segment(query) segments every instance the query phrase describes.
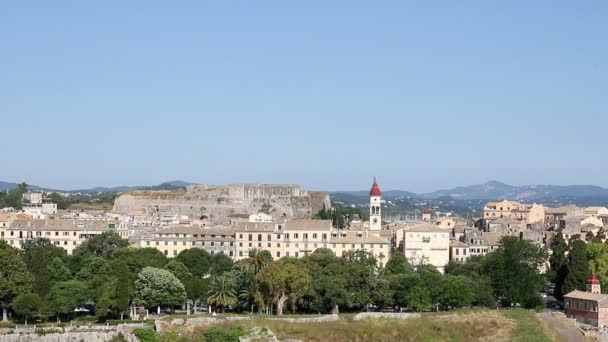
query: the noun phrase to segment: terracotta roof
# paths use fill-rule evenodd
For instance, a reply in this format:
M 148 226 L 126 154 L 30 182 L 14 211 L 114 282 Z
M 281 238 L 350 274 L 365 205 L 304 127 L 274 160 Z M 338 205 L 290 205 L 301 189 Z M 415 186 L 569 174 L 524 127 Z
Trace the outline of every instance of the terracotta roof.
M 586 300 L 595 301 L 599 303 L 608 303 L 608 295 L 606 294 L 602 294 L 587 292 L 576 290 L 575 290 L 565 295 L 564 294 L 564 298 L 568 298 L 581 299 Z
M 103 231 L 110 230 L 109 224 L 115 224 L 114 228 L 118 228 L 119 224 L 119 221 L 111 220 L 77 220 L 63 219 L 41 220 L 23 220 L 19 219 L 13 221 L 10 225 L 9 229 L 14 230 L 38 230 L 71 231 Z
M 423 223 L 419 223 L 402 229 L 406 232 L 436 232 L 447 233 L 450 231 L 448 230 L 443 228 L 439 228 L 438 226 L 428 223 L 424 222 Z
M 236 230 L 237 231 L 253 231 L 258 232 L 256 231 L 267 232 L 272 232 L 275 230 L 276 224 L 271 222 L 237 222 L 233 224 L 233 226 Z
M 297 219 L 295 220 L 291 220 L 287 221 L 284 227 L 284 231 L 295 230 L 314 230 L 323 231 L 327 230 L 328 231 L 332 229 L 332 220 L 324 220 L 302 219 Z

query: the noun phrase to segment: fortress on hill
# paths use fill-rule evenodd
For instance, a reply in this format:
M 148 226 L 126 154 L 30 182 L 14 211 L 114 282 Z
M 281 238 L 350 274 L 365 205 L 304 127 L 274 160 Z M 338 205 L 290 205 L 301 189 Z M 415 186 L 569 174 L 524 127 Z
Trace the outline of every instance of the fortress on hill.
M 152 218 L 188 216 L 190 220 L 208 220 L 213 223 L 223 223 L 229 221 L 231 217 L 253 214 L 262 211 L 266 211 L 276 220 L 282 218 L 293 219 L 309 218 L 324 207 L 331 208 L 331 203 L 329 194 L 323 192 L 302 190 L 298 185 L 290 184 L 232 184 L 224 186 L 204 185 L 189 185 L 186 190 L 132 191 L 121 193 L 115 201 L 113 209 L 115 213 L 128 215 L 133 212 L 143 212 L 145 216 Z

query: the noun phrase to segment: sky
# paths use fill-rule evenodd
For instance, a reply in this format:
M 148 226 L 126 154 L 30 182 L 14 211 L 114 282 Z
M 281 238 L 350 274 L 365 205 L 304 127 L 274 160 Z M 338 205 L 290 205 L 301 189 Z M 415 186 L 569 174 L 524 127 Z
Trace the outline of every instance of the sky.
M 308 189 L 331 190 L 367 189 L 375 175 L 383 188 L 424 192 L 494 180 L 515 184 L 593 184 L 608 187 L 608 158 L 603 157 L 608 143 L 604 133 L 608 127 L 608 3 L 604 1 L 340 1 L 0 1 L 0 136 L 4 140 L 0 164 L 0 181 L 21 181 L 58 189 L 77 189 L 95 186 L 150 185 L 175 179 L 212 184 L 248 182 L 299 184 Z

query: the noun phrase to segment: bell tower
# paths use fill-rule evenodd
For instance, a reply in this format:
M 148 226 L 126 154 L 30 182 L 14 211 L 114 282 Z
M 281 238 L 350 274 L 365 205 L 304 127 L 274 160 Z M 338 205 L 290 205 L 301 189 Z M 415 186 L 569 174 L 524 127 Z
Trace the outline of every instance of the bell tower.
M 596 293 L 601 293 L 601 286 L 600 281 L 596 278 L 595 274 L 591 274 L 593 275 L 586 281 L 586 286 L 587 292 Z
M 372 231 L 380 231 L 382 223 L 381 216 L 381 191 L 378 185 L 375 176 L 374 178 L 372 188 L 371 187 L 369 200 L 370 202 L 370 210 L 369 229 Z

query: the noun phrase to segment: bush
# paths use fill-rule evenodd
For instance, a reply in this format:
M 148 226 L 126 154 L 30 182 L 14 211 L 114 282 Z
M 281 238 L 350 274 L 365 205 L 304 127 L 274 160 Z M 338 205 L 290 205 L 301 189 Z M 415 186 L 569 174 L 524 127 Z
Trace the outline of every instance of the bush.
M 133 334 L 142 342 L 157 342 L 157 339 L 156 334 L 154 330 L 150 328 L 139 328 L 133 330 Z
M 240 337 L 246 335 L 246 331 L 240 325 L 232 329 L 228 330 L 219 329 L 214 327 L 208 330 L 203 336 L 203 341 L 210 342 L 238 342 Z
M 16 324 L 12 322 L 0 322 L 0 328 L 16 328 Z
M 127 340 L 123 334 L 122 333 L 118 333 L 118 334 L 113 336 L 111 340 L 108 342 L 127 342 Z

